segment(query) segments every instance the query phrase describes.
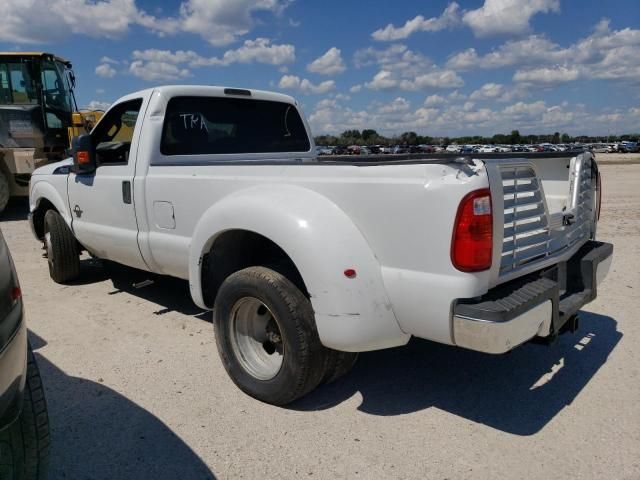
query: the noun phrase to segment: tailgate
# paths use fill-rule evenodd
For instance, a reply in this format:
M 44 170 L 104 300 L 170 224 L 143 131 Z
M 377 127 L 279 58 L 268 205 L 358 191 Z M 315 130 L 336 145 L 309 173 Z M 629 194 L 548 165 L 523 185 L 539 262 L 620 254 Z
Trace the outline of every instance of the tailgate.
M 582 152 L 577 155 L 564 158 L 533 157 L 518 159 L 484 159 L 491 189 L 494 217 L 494 245 L 491 283 L 492 287 L 571 258 L 589 239 L 595 237 L 596 219 L 596 190 L 597 166 L 591 152 Z

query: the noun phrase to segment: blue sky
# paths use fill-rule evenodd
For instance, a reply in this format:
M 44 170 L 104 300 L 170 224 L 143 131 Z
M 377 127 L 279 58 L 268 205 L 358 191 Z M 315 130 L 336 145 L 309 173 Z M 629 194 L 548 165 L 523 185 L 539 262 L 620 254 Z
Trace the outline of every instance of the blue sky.
M 72 60 L 78 83 L 77 96 L 79 105 L 104 107 L 128 92 L 161 84 L 208 84 L 276 90 L 296 96 L 301 102 L 315 134 L 337 133 L 349 128 L 375 128 L 386 135 L 411 130 L 430 135 L 490 134 L 518 129 L 523 133 L 568 132 L 606 135 L 640 131 L 640 0 L 527 0 L 389 1 L 231 0 L 1 0 L 0 13 L 4 23 L 0 33 L 0 50 L 46 50 Z

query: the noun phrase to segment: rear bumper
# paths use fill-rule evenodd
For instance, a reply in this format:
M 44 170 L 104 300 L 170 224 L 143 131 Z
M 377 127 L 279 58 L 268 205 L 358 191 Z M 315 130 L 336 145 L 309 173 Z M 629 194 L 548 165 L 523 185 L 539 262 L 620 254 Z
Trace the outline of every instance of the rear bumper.
M 557 335 L 567 321 L 583 306 L 596 298 L 598 284 L 606 277 L 612 261 L 613 245 L 590 240 L 571 258 L 552 267 L 500 285 L 481 297 L 472 299 L 458 299 L 453 306 L 453 334 L 456 345 L 470 349 L 493 354 L 504 353 L 535 337 L 547 337 Z

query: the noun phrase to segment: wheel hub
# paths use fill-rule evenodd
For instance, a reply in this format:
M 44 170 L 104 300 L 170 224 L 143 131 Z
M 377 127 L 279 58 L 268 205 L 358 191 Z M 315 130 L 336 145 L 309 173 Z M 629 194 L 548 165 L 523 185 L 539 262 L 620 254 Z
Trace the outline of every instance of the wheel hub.
M 284 347 L 278 321 L 269 308 L 259 299 L 252 297 L 244 297 L 237 301 L 231 312 L 230 339 L 234 354 L 244 369 L 256 379 L 264 381 L 274 378 L 282 367 L 284 356 Z

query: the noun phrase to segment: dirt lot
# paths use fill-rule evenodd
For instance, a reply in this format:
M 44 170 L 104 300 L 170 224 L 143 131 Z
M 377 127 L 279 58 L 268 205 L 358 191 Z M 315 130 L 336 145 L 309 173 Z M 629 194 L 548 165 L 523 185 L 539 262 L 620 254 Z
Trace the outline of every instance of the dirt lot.
M 566 335 L 553 347 L 526 345 L 508 355 L 493 357 L 419 340 L 405 348 L 364 354 L 352 374 L 337 384 L 326 386 L 289 408 L 266 406 L 242 394 L 227 377 L 216 354 L 210 314 L 199 310 L 190 302 L 186 283 L 165 278 L 137 291 L 130 284 L 146 276 L 125 270 L 105 271 L 97 262 L 85 261 L 82 284 L 59 287 L 50 280 L 40 246 L 29 234 L 24 203 L 15 204 L 0 223 L 15 258 L 25 294 L 31 338 L 43 373 L 53 430 L 52 479 L 76 479 L 327 478 L 587 478 L 640 479 L 640 187 L 640 165 L 602 165 L 606 194 L 599 237 L 615 244 L 615 262 L 598 298 L 583 314 L 580 334 Z

